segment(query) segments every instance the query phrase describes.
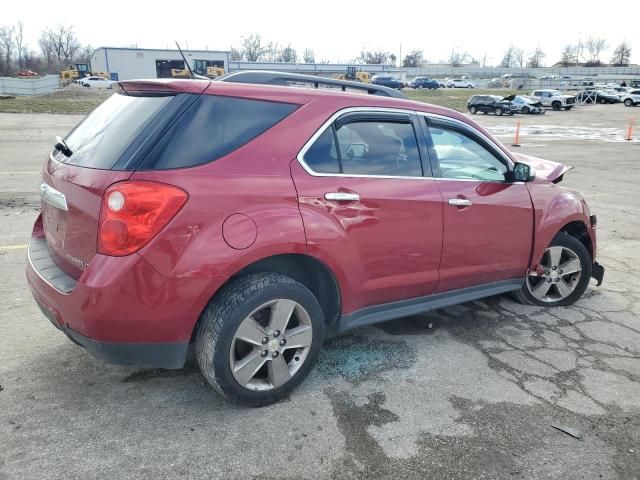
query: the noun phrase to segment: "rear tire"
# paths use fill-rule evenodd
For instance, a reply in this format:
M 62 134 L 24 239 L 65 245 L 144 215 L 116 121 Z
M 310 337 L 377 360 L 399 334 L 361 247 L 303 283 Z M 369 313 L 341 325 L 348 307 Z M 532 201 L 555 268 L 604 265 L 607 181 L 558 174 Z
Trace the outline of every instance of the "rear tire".
M 541 266 L 544 270 L 544 276 L 532 275 L 527 277 L 522 288 L 514 293 L 515 299 L 523 304 L 542 306 L 566 306 L 575 303 L 583 294 L 588 286 L 591 276 L 593 261 L 588 251 L 580 241 L 564 232 L 560 232 L 552 241 L 541 261 Z
M 303 285 L 286 276 L 275 273 L 255 273 L 233 280 L 216 295 L 204 310 L 196 337 L 196 355 L 201 372 L 211 386 L 228 401 L 254 407 L 270 404 L 287 396 L 307 377 L 317 359 L 324 338 L 324 318 L 322 310 L 315 296 Z M 302 333 L 307 344 L 303 347 L 294 346 L 302 343 Z M 282 332 L 271 327 L 283 324 Z M 277 319 L 287 317 L 279 323 Z
M 570 106 L 568 106 L 563 108 L 567 111 L 568 111 L 572 109 L 574 107 Z
M 630 107 L 633 106 L 633 101 L 630 99 L 625 99 L 624 104 L 626 107 Z
M 525 114 L 529 114 L 530 110 L 529 107 L 526 106 L 522 108 L 522 113 Z

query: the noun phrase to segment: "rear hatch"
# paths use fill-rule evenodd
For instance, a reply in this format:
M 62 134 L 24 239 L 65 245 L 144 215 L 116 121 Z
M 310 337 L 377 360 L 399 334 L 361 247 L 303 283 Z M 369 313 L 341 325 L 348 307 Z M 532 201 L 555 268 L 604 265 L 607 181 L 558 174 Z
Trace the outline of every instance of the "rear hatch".
M 45 237 L 53 260 L 60 268 L 74 278 L 78 278 L 96 253 L 98 224 L 103 193 L 109 185 L 129 178 L 133 172 L 123 159 L 141 149 L 143 144 L 141 138 L 149 134 L 152 123 L 175 97 L 175 92 L 155 92 L 150 97 L 138 92 L 134 95 L 119 93 L 113 95 L 76 126 L 52 151 L 43 169 L 41 190 L 42 200 L 42 215 Z

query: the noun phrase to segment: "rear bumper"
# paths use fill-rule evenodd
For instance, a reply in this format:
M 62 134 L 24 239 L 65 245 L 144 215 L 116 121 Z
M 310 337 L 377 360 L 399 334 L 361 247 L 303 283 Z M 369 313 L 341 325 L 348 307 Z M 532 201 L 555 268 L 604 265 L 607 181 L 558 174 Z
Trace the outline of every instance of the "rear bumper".
M 34 237 L 29 247 L 26 272 L 27 280 L 37 304 L 48 319 L 73 341 L 85 348 L 97 358 L 116 364 L 166 368 L 180 368 L 184 363 L 195 324 L 209 299 L 223 280 L 168 277 L 163 276 L 138 254 L 125 257 L 111 257 L 96 255 L 82 275 L 76 280 L 65 278 L 62 271 L 50 274 L 57 267 L 46 259 L 48 250 L 37 243 L 39 237 Z
M 183 367 L 190 342 L 164 343 L 118 343 L 97 341 L 81 334 L 66 326 L 60 326 L 57 322 L 53 313 L 45 306 L 36 300 L 37 304 L 42 312 L 51 322 L 54 326 L 60 330 L 74 343 L 84 348 L 95 357 L 112 364 L 153 368 L 178 369 Z

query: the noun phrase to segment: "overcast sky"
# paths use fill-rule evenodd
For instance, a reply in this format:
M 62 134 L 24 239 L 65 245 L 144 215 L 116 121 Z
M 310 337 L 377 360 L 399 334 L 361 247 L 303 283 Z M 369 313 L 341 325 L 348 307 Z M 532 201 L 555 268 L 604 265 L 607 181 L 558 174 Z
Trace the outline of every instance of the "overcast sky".
M 426 59 L 431 62 L 445 61 L 453 48 L 464 51 L 481 60 L 486 53 L 488 65 L 499 63 L 505 49 L 511 44 L 529 51 L 540 46 L 547 55 L 543 63 L 550 66 L 559 59 L 562 48 L 591 36 L 606 38 L 610 47 L 600 59 L 608 63 L 613 48 L 625 39 L 632 45 L 632 62 L 640 64 L 640 27 L 637 14 L 627 14 L 634 10 L 632 3 L 594 4 L 597 8 L 591 13 L 586 2 L 579 10 L 576 3 L 541 0 L 534 2 L 463 1 L 427 2 L 323 0 L 313 1 L 220 1 L 144 2 L 119 0 L 60 2 L 48 0 L 3 1 L 1 25 L 24 21 L 27 45 L 35 50 L 41 29 L 61 23 L 73 25 L 80 41 L 91 46 L 136 46 L 147 48 L 171 48 L 175 39 L 192 49 L 228 50 L 231 45 L 239 46 L 244 35 L 259 33 L 263 40 L 291 44 L 301 54 L 304 48 L 314 49 L 316 60 L 349 61 L 357 57 L 361 49 L 383 49 L 398 54 L 402 44 L 402 55 L 413 49 L 423 50 Z

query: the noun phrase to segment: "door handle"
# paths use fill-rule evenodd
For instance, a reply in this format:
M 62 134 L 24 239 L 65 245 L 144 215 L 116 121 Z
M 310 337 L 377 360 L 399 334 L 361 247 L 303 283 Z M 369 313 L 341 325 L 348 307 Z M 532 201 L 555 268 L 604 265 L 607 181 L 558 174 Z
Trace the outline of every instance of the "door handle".
M 325 193 L 324 197 L 326 200 L 339 201 L 345 201 L 343 202 L 352 201 L 359 201 L 360 197 L 358 193 L 338 192 L 328 192 L 330 193 Z
M 457 198 L 453 198 L 448 200 L 448 204 L 451 205 L 460 207 L 463 206 L 470 206 L 472 205 L 472 201 L 468 199 Z

